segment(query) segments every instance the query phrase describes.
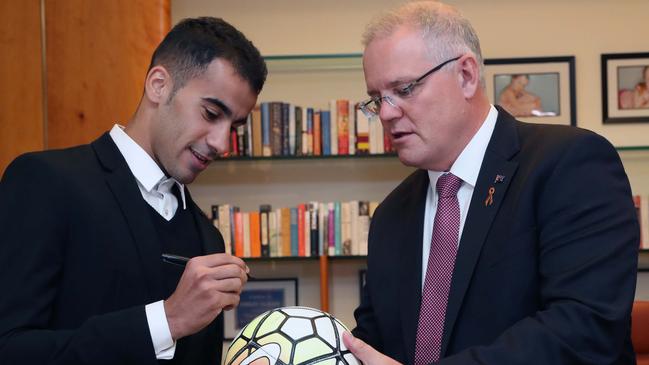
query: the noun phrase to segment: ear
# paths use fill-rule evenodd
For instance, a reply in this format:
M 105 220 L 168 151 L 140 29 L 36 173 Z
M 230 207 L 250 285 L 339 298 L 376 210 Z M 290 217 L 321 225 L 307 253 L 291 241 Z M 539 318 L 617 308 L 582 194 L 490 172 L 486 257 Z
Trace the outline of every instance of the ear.
M 165 103 L 167 100 L 173 88 L 173 81 L 168 71 L 162 65 L 158 65 L 150 69 L 145 80 L 145 95 L 147 99 L 153 103 L 158 104 Z
M 480 85 L 480 68 L 477 60 L 473 54 L 466 54 L 458 60 L 459 73 L 458 76 L 461 89 L 463 94 L 466 99 L 472 98 L 476 93 Z

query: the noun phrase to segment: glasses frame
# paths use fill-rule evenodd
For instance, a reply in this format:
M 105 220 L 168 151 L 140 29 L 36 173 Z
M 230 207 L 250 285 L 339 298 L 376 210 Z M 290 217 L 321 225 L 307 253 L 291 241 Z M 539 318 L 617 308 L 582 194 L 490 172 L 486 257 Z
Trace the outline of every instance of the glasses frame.
M 370 110 L 369 106 L 373 103 L 377 105 L 377 110 L 380 110 L 381 105 L 383 100 L 386 100 L 391 106 L 396 108 L 397 106 L 394 100 L 388 95 L 380 96 L 374 97 L 361 103 L 359 109 L 365 114 L 367 118 L 371 118 L 376 117 L 379 113 Z M 463 56 L 458 56 L 447 60 L 435 66 L 413 81 L 408 83 L 404 86 L 399 89 L 403 91 L 410 93 L 414 87 L 423 81 L 427 77 L 435 72 L 439 70 L 449 63 L 460 59 Z

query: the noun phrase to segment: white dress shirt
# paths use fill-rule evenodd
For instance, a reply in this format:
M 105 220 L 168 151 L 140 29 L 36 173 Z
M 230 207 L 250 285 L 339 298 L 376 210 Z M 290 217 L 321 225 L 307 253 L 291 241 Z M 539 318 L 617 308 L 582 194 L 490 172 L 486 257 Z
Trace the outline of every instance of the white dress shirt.
M 458 246 L 462 234 L 472 196 L 485 153 L 493 132 L 498 114 L 498 112 L 492 104 L 488 114 L 482 125 L 461 153 L 453 164 L 449 172 L 458 177 L 463 181 L 461 186 L 457 194 L 460 211 L 460 222 L 458 238 Z M 421 284 L 423 290 L 431 244 L 434 219 L 437 210 L 438 196 L 436 189 L 437 179 L 446 172 L 433 171 L 429 170 L 428 173 L 430 181 L 426 199 L 422 244 L 423 244 L 422 257 L 422 279 Z
M 183 209 L 187 209 L 184 190 L 184 185 L 172 178 L 168 178 L 149 154 L 123 131 L 123 127 L 115 124 L 109 134 L 125 159 L 129 168 L 135 177 L 143 199 L 163 217 L 168 221 L 172 219 L 179 205 L 178 200 L 171 190 L 174 184 L 178 186 L 181 196 Z M 146 315 L 155 352 L 157 359 L 173 359 L 175 352 L 176 344 L 172 338 L 164 309 L 163 300 L 145 306 Z

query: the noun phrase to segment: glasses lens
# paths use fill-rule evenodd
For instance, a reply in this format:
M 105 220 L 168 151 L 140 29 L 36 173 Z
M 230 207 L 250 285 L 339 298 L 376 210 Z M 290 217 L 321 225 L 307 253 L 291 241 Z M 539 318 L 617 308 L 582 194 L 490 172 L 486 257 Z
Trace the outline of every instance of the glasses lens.
M 379 114 L 378 113 L 380 106 L 377 106 L 378 103 L 377 100 L 372 99 L 366 101 L 361 104 L 361 110 L 365 115 L 366 117 L 370 118 L 374 117 Z

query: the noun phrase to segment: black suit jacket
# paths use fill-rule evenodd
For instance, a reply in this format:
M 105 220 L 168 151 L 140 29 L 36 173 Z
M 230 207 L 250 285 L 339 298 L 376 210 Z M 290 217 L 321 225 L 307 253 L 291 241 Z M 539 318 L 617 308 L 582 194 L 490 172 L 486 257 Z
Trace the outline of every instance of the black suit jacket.
M 626 175 L 616 150 L 602 137 L 578 128 L 521 123 L 499 108 L 499 115 L 480 170 L 459 245 L 446 313 L 440 364 L 635 364 L 630 338 L 630 314 L 635 290 L 639 228 Z M 418 316 L 421 298 L 423 218 L 429 179 L 426 171 L 418 170 L 408 177 L 377 207 L 370 229 L 367 282 L 360 305 L 355 314 L 357 325 L 353 333 L 393 359 L 413 365 Z M 484 204 L 490 187 L 494 187 L 493 205 Z M 496 175 L 504 175 L 504 182 L 495 182 Z
M 161 252 L 147 203 L 143 199 L 136 182 L 124 159 L 107 133 L 91 144 L 62 150 L 26 154 L 16 159 L 7 169 L 0 186 L 0 287 L 3 292 L 0 298 L 0 364 L 157 364 L 144 309 L 146 304 L 163 299 L 163 288 Z M 180 340 L 176 351 L 182 351 L 187 364 L 219 364 L 221 356 L 223 323 L 220 315 L 211 325 L 197 334 Z M 222 237 L 187 194 L 187 206 L 198 223 L 204 253 L 225 252 Z

